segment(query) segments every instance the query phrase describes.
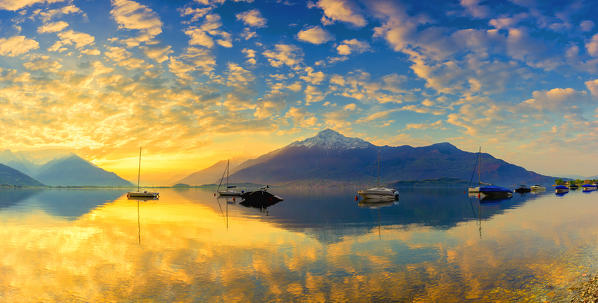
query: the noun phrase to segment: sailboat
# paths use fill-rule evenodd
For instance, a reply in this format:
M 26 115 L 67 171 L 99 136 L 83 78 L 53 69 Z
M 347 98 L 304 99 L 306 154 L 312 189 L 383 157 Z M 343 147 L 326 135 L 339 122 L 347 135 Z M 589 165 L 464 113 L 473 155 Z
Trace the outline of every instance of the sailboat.
M 468 193 L 479 193 L 479 191 L 481 184 L 481 174 L 480 170 L 481 154 L 481 146 L 477 155 L 476 161 L 472 175 L 470 179 L 470 185 L 468 188 Z M 475 186 L 471 186 L 476 171 L 477 169 L 478 177 L 478 186 L 474 187 Z
M 159 198 L 159 193 L 155 192 L 151 192 L 145 191 L 141 192 L 140 189 L 140 172 L 141 156 L 141 152 L 142 150 L 140 146 L 139 158 L 138 175 L 138 184 L 137 191 L 135 192 L 128 192 L 127 195 L 128 198 L 144 198 L 155 199 Z
M 236 186 L 230 185 L 229 184 L 230 165 L 230 161 L 228 160 L 227 159 L 227 164 L 224 172 L 219 184 L 217 191 L 220 197 L 221 196 L 241 196 L 243 193 L 236 190 Z M 222 183 L 225 179 L 226 181 L 225 190 L 221 190 Z
M 481 165 L 481 147 L 480 147 L 476 163 L 476 167 L 474 169 L 474 174 L 477 167 L 478 177 L 478 186 L 474 187 L 470 186 L 467 191 L 471 194 L 476 194 L 480 199 L 480 201 L 484 200 L 488 200 L 507 199 L 512 197 L 512 191 L 506 188 L 492 185 L 481 182 L 481 173 L 480 169 Z M 473 179 L 473 172 L 470 180 L 470 184 Z
M 369 189 L 363 190 L 358 191 L 358 195 L 360 195 L 365 201 L 370 202 L 385 202 L 398 200 L 399 196 L 399 191 L 396 189 L 381 187 L 380 184 L 380 158 L 378 152 L 378 173 L 377 186 Z

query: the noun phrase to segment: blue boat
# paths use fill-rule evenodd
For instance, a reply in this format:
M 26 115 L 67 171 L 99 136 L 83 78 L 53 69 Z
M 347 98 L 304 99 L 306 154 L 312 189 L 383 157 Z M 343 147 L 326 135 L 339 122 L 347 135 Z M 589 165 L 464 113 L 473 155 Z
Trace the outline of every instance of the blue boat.
M 481 186 L 479 187 L 480 197 L 484 200 L 506 199 L 512 197 L 513 193 L 511 190 L 503 187 L 491 185 L 486 185 L 488 186 Z
M 582 184 L 582 189 L 584 192 L 588 192 L 592 191 L 597 190 L 597 189 L 596 185 L 592 184 L 584 184 L 583 186 Z
M 569 188 L 567 186 L 563 185 L 558 185 L 556 186 L 555 187 L 555 193 L 558 194 L 564 194 L 569 192 Z

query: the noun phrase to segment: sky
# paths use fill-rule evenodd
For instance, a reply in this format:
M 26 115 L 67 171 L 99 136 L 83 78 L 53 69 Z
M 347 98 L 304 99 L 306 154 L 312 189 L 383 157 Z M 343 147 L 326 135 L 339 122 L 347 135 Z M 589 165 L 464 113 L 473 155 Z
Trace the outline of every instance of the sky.
M 318 0 L 308 1 L 208 0 L 182 1 L 0 0 L 0 124 L 2 148 L 16 151 L 69 150 L 128 179 L 136 179 L 138 148 L 144 146 L 143 161 L 146 183 L 170 183 L 225 158 L 244 159 L 254 157 L 328 128 L 378 144 L 422 146 L 447 141 L 466 151 L 482 150 L 531 170 L 550 175 L 598 175 L 598 164 L 593 153 L 598 149 L 598 3 L 591 1 L 553 1 L 527 0 L 493 1 L 465 0 L 458 1 Z

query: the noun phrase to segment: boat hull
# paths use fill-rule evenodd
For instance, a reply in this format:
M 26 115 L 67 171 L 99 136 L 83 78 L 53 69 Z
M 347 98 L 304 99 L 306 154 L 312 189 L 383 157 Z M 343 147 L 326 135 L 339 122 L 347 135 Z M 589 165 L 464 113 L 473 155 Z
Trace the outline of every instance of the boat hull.
M 398 200 L 398 196 L 393 195 L 375 194 L 361 193 L 357 193 L 362 197 L 363 201 L 366 201 L 370 203 L 377 202 L 385 202 L 394 201 Z
M 479 193 L 479 187 L 469 187 L 468 189 L 468 193 Z
M 225 191 L 220 191 L 218 192 L 219 196 L 226 197 L 241 197 L 242 195 L 243 194 L 239 192 Z
M 128 198 L 159 198 L 159 193 L 149 192 L 130 192 L 126 194 Z

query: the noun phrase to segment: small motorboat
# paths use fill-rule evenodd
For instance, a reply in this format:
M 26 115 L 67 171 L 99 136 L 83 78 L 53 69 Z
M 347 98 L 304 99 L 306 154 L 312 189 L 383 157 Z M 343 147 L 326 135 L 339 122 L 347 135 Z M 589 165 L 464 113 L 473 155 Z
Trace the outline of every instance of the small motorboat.
M 512 197 L 513 196 L 513 192 L 509 189 L 503 187 L 491 185 L 486 185 L 488 186 L 481 186 L 479 190 L 479 196 L 481 200 L 488 200 L 507 199 Z
M 559 185 L 555 186 L 555 193 L 558 194 L 562 194 L 567 193 L 569 192 L 569 188 L 567 186 L 563 185 Z
M 536 184 L 536 185 L 531 186 L 530 188 L 532 192 L 537 192 L 535 193 L 546 191 L 546 187 Z
M 365 200 L 372 202 L 379 201 L 381 202 L 394 201 L 398 200 L 399 196 L 399 191 L 395 189 L 388 188 L 382 187 L 375 187 L 370 189 L 362 190 L 358 191 L 358 195 L 359 195 Z
M 514 191 L 518 193 L 526 193 L 531 192 L 531 188 L 529 186 L 522 184 L 518 186 Z
M 570 184 L 569 187 L 570 190 L 576 190 L 580 187 L 576 184 L 574 183 L 572 184 Z
M 592 184 L 585 184 L 583 185 L 582 186 L 582 191 L 584 192 L 588 192 L 597 190 L 597 189 L 596 185 Z

